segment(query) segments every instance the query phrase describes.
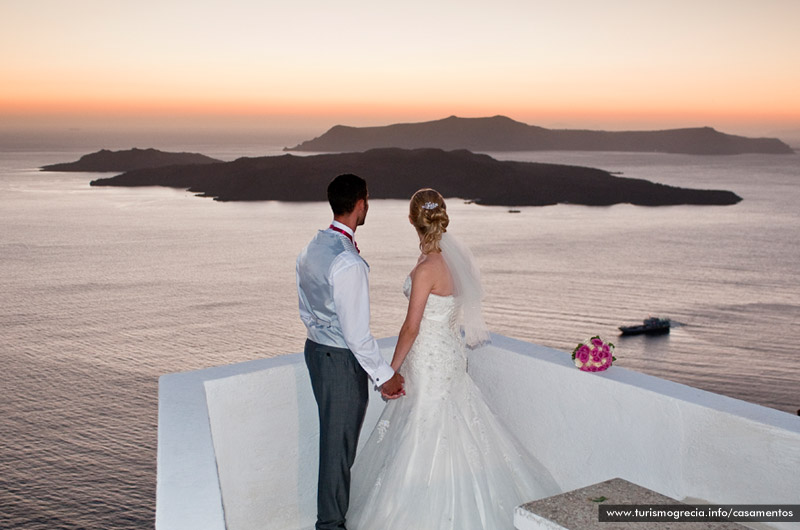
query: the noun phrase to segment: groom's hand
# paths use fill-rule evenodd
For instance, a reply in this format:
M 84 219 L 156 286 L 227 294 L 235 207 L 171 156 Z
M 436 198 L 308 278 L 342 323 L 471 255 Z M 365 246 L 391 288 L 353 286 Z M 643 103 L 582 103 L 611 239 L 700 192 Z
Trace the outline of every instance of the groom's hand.
M 404 377 L 396 371 L 393 376 L 381 386 L 381 394 L 386 399 L 396 399 L 406 394 L 403 388 L 404 384 Z

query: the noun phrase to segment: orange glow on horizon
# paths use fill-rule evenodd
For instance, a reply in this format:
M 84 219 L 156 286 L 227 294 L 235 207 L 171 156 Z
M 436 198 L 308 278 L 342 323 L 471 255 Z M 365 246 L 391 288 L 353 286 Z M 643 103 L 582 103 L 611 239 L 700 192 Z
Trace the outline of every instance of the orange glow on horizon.
M 241 100 L 237 101 L 205 100 L 199 97 L 178 99 L 162 98 L 155 100 L 112 98 L 68 98 L 51 99 L 40 97 L 10 101 L 6 98 L 0 99 L 0 116 L 18 123 L 31 119 L 38 120 L 91 119 L 95 121 L 121 119 L 156 120 L 166 118 L 181 118 L 189 120 L 239 120 L 271 118 L 281 118 L 358 126 L 435 120 L 454 115 L 461 117 L 484 117 L 502 115 L 521 122 L 553 128 L 596 128 L 587 124 L 606 124 L 605 128 L 618 129 L 639 123 L 651 128 L 664 124 L 663 128 L 709 126 L 720 129 L 730 124 L 767 123 L 777 126 L 796 127 L 800 122 L 800 110 L 796 102 L 772 101 L 756 108 L 713 106 L 687 103 L 655 106 L 646 102 L 631 102 L 626 106 L 598 106 L 550 103 L 546 104 L 514 103 L 507 101 L 495 106 L 488 103 L 399 102 L 307 101 L 283 101 L 273 102 Z
M 452 115 L 471 117 L 504 115 L 521 122 L 550 128 L 651 129 L 706 125 L 722 130 L 749 126 L 751 130 L 800 129 L 800 34 L 796 28 L 800 1 L 736 2 L 721 0 L 630 3 L 626 0 L 555 2 L 460 3 L 452 5 L 411 0 L 395 7 L 361 0 L 338 3 L 276 3 L 235 0 L 226 6 L 182 0 L 127 2 L 77 0 L 73 2 L 49 2 L 45 17 L 35 1 L 3 4 L 0 35 L 0 126 L 39 123 L 145 124 L 252 123 L 268 120 L 277 128 L 287 123 L 328 127 L 340 123 L 357 126 L 436 120 Z

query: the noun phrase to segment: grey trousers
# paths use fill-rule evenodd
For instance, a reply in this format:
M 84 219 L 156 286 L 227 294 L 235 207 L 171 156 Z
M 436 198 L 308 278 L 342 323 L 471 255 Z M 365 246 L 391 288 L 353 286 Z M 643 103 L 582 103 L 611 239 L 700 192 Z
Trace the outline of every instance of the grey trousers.
M 318 489 L 316 530 L 345 529 L 345 520 L 349 504 L 350 488 L 350 471 L 355 459 L 357 445 L 368 402 L 368 377 L 350 350 L 323 345 L 307 340 L 305 345 L 304 354 L 315 398 L 318 406 L 320 435 Z

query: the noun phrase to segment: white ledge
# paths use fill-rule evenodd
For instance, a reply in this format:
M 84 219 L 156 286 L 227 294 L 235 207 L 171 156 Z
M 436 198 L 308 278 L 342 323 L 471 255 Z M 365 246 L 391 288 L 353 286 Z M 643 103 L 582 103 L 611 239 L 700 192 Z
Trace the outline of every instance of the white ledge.
M 716 504 L 798 504 L 800 495 L 800 418 L 786 413 L 682 385 L 615 366 L 602 374 L 577 371 L 567 353 L 493 334 L 491 345 L 470 352 L 469 371 L 493 410 L 520 441 L 549 469 L 563 492 L 619 477 L 674 499 L 699 499 Z M 159 388 L 158 466 L 156 530 L 197 530 L 302 529 L 314 526 L 318 431 L 316 408 L 302 354 L 290 355 L 160 377 Z M 384 402 L 373 392 L 363 432 L 370 432 L 378 418 Z M 383 355 L 390 358 L 396 338 L 379 340 Z

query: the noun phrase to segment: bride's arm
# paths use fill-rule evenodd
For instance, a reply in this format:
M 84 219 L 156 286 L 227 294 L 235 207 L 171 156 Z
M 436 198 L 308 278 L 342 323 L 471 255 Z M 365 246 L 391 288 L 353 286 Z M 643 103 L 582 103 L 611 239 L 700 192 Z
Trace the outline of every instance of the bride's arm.
M 394 370 L 398 371 L 403 363 L 419 332 L 420 325 L 427 300 L 434 286 L 434 276 L 430 268 L 421 263 L 414 271 L 406 318 L 400 330 L 391 365 Z

